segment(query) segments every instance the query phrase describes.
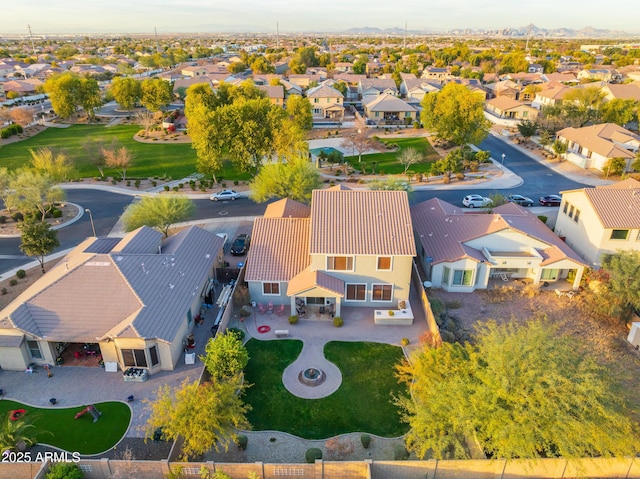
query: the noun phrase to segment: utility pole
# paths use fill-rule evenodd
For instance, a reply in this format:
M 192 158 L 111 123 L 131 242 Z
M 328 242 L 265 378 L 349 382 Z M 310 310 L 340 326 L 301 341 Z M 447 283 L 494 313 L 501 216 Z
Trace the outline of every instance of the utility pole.
M 28 29 L 31 43 L 34 56 L 37 54 L 36 51 L 33 39 L 31 28 L 29 24 L 28 25 Z
M 157 29 L 158 28 L 154 27 L 155 34 L 156 46 L 157 53 L 160 53 L 160 51 L 158 39 Z
M 280 48 L 279 43 L 279 24 L 277 21 L 276 30 L 276 37 L 277 49 L 279 49 Z
M 406 50 L 406 45 L 407 27 L 407 22 L 405 22 L 404 36 L 403 49 L 404 50 Z

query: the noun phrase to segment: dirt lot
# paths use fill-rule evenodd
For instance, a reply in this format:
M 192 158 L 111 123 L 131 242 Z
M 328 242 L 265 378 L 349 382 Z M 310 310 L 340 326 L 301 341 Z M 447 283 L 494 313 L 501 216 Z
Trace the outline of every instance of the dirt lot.
M 625 387 L 634 393 L 637 403 L 633 407 L 640 422 L 640 354 L 626 340 L 628 329 L 618 320 L 610 318 L 606 319 L 597 317 L 589 306 L 589 292 L 582 292 L 571 298 L 556 295 L 553 287 L 536 289 L 530 286 L 524 287 L 517 282 L 513 285 L 501 286 L 494 289 L 482 290 L 475 293 L 450 293 L 439 290 L 431 292 L 430 297 L 439 299 L 445 305 L 447 313 L 453 318 L 463 336 L 472 334 L 476 325 L 489 320 L 504 322 L 514 319 L 521 320 L 544 315 L 563 332 L 574 337 L 577 344 L 584 346 L 598 358 L 610 370 L 612 375 L 620 377 Z

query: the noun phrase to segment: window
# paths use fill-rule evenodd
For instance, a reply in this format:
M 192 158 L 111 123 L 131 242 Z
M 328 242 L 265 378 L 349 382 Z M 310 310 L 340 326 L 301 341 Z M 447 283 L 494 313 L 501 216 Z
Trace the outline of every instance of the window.
M 391 301 L 392 297 L 392 285 L 374 284 L 372 291 L 372 301 Z
M 318 98 L 314 98 L 314 103 L 318 103 L 319 101 L 319 99 Z
M 568 204 L 569 203 L 565 202 L 563 208 L 563 213 L 565 213 L 566 215 L 568 208 Z
M 636 240 L 636 241 L 640 241 L 640 231 L 639 229 L 638 234 Z
M 579 218 L 580 214 L 580 210 L 576 209 L 575 212 L 574 219 L 573 217 L 574 222 L 578 223 Z
M 574 207 L 572 204 L 571 206 L 568 214 L 569 218 L 572 218 L 573 216 L 574 211 Z
M 147 368 L 147 362 L 144 349 L 121 349 L 124 365 L 126 367 L 134 367 Z
M 321 305 L 321 306 L 325 304 L 325 298 L 323 297 L 306 297 L 306 304 L 309 305 Z
M 353 271 L 353 257 L 347 256 L 328 256 L 327 259 L 327 270 L 338 271 Z
M 612 231 L 610 239 L 615 240 L 625 240 L 628 238 L 629 230 L 624 229 L 614 229 Z
M 391 271 L 392 267 L 392 261 L 391 257 L 386 256 L 382 256 L 377 258 L 377 270 Z
M 473 270 L 454 270 L 452 285 L 456 285 L 467 286 L 472 285 L 473 274 Z
M 279 287 L 279 283 L 275 282 L 273 283 L 263 283 L 263 294 L 268 295 L 278 295 L 280 294 Z
M 442 284 L 448 285 L 449 283 L 450 270 L 448 267 L 444 267 L 443 272 Z
M 27 341 L 27 346 L 29 350 L 30 356 L 33 359 L 43 359 L 43 357 L 38 341 Z
M 152 346 L 149 350 L 150 357 L 152 366 L 159 364 L 159 359 L 158 355 L 157 346 Z
M 346 301 L 366 301 L 366 284 L 346 284 Z

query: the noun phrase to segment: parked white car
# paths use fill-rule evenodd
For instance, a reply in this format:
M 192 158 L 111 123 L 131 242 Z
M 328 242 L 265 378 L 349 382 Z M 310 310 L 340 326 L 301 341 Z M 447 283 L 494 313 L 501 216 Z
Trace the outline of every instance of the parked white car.
M 472 208 L 477 207 L 482 208 L 489 207 L 493 205 L 493 201 L 489 198 L 476 194 L 465 196 L 462 202 L 465 207 Z
M 239 193 L 234 190 L 222 190 L 221 192 L 215 193 L 210 196 L 210 200 L 215 201 L 235 200 L 236 199 L 240 197 Z

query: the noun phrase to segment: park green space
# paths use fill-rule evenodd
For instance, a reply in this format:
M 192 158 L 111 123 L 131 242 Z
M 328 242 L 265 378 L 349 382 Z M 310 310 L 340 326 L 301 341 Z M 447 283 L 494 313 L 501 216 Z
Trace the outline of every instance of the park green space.
M 427 139 L 423 137 L 412 137 L 414 138 L 380 139 L 385 145 L 394 145 L 398 148 L 384 152 L 379 153 L 362 155 L 361 162 L 369 173 L 374 165 L 376 173 L 391 174 L 402 174 L 404 171 L 404 166 L 398 162 L 397 158 L 404 149 L 413 148 L 420 152 L 424 155 L 425 160 L 420 163 L 412 165 L 409 169 L 417 173 L 427 174 L 430 170 L 433 162 L 440 159 L 439 155 L 431 145 Z M 349 162 L 354 168 L 358 169 L 358 155 L 345 157 L 345 160 Z
M 73 125 L 67 128 L 49 128 L 30 138 L 3 146 L 0 150 L 0 165 L 13 169 L 31 164 L 30 149 L 36 150 L 45 147 L 64 152 L 76 165 L 79 177 L 98 177 L 99 173 L 83 146 L 85 142 L 93 140 L 102 140 L 107 146 L 114 140 L 129 149 L 133 156 L 132 164 L 127 170 L 127 177 L 140 178 L 152 178 L 156 177 L 178 179 L 186 177 L 196 172 L 196 155 L 190 143 L 172 143 L 171 138 L 167 141 L 160 140 L 150 143 L 141 143 L 132 138 L 141 129 L 137 125 L 119 125 L 108 127 L 101 125 Z M 227 179 L 245 180 L 250 178 L 250 173 L 239 173 L 228 162 L 218 176 Z M 106 169 L 105 176 L 120 177 L 118 172 Z
M 131 417 L 131 410 L 127 404 L 120 402 L 106 402 L 93 404 L 102 414 L 96 423 L 88 412 L 76 420 L 75 415 L 84 409 L 84 406 L 69 408 L 39 408 L 26 405 L 14 401 L 3 399 L 0 403 L 0 417 L 6 418 L 10 411 L 17 409 L 22 409 L 26 410 L 25 416 L 30 416 L 35 429 L 38 442 L 45 443 L 70 452 L 78 452 L 83 455 L 98 454 L 108 450 L 118 443 L 127 431 Z
M 401 348 L 385 344 L 360 342 L 330 342 L 325 345 L 325 357 L 340 368 L 342 375 L 342 383 L 338 390 L 329 397 L 311 400 L 297 397 L 288 392 L 282 385 L 283 370 L 296 359 L 302 350 L 302 342 L 297 340 L 263 341 L 252 339 L 247 344 L 250 360 L 245 370 L 245 378 L 251 386 L 246 392 L 246 401 L 254 408 L 246 415 L 255 430 L 278 430 L 308 439 L 323 439 L 350 432 L 364 432 L 385 437 L 398 437 L 407 432 L 408 427 L 401 422 L 398 409 L 393 403 L 393 396 L 407 392 L 405 387 L 399 384 L 395 376 L 395 366 L 404 357 Z

